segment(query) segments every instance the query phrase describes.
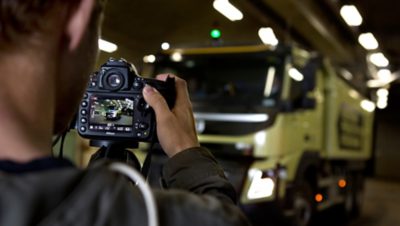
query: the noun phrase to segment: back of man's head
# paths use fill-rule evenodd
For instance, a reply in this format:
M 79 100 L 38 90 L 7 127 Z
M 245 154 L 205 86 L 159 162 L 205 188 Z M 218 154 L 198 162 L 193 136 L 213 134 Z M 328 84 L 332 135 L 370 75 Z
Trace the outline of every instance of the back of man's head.
M 97 43 L 103 0 L 0 0 L 0 121 L 4 122 L 0 128 L 0 145 L 7 148 L 0 149 L 0 159 L 12 156 L 28 156 L 24 159 L 29 159 L 29 154 L 35 151 L 50 152 L 51 134 L 60 132 L 67 127 L 68 123 L 71 119 L 82 95 L 90 73 L 93 68 L 97 52 Z M 5 155 L 6 149 L 9 153 Z M 16 154 L 19 150 L 20 154 Z
M 19 44 L 23 41 L 26 41 L 26 36 L 37 35 L 47 31 L 51 31 L 51 24 L 55 22 L 51 18 L 52 14 L 67 13 L 72 11 L 79 5 L 82 0 L 0 0 L 0 49 L 6 48 L 13 44 Z M 98 13 L 104 5 L 104 0 L 97 0 L 96 10 L 94 12 Z
M 39 33 L 49 27 L 45 24 L 50 22 L 48 17 L 51 13 L 55 13 L 56 9 L 61 4 L 73 6 L 77 4 L 78 0 L 52 0 L 48 1 L 42 0 L 0 0 L 0 47 L 5 48 L 9 46 L 20 42 L 28 36 Z

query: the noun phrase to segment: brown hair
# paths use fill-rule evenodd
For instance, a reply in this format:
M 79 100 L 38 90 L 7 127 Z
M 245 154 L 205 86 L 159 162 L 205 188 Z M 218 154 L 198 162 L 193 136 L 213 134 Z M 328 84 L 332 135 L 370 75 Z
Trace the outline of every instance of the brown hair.
M 37 32 L 43 31 L 49 19 L 49 15 L 57 6 L 59 7 L 72 9 L 79 4 L 80 0 L 0 0 L 0 48 L 5 45 L 15 43 L 20 39 Z M 101 11 L 101 10 L 105 1 L 99 0 L 95 11 Z

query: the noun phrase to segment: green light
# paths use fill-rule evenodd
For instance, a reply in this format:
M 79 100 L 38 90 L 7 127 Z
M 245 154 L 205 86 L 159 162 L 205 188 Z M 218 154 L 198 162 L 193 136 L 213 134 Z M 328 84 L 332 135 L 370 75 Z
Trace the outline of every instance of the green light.
M 210 34 L 212 38 L 217 39 L 221 37 L 221 31 L 218 29 L 215 29 L 211 30 Z

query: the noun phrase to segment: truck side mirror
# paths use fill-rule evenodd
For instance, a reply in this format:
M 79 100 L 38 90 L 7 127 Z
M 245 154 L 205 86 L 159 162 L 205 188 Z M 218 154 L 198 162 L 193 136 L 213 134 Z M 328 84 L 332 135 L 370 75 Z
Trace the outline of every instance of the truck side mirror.
M 305 78 L 303 88 L 305 93 L 309 91 L 315 90 L 314 89 L 316 85 L 316 72 L 320 66 L 322 61 L 322 58 L 320 57 L 316 57 L 314 58 L 313 58 L 306 64 L 304 68 L 302 68 L 302 72 Z

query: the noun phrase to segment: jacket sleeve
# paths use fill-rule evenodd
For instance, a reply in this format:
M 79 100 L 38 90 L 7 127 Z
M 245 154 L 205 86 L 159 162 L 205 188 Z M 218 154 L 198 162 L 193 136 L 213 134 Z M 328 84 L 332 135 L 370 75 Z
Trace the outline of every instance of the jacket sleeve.
M 196 194 L 205 194 L 213 196 L 224 202 L 232 203 L 236 203 L 236 194 L 234 188 L 226 178 L 223 170 L 209 151 L 202 147 L 195 147 L 183 151 L 170 158 L 163 168 L 163 176 L 164 186 L 167 188 L 186 190 L 190 191 Z

